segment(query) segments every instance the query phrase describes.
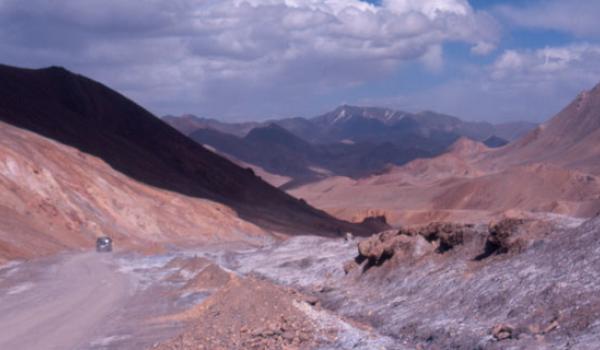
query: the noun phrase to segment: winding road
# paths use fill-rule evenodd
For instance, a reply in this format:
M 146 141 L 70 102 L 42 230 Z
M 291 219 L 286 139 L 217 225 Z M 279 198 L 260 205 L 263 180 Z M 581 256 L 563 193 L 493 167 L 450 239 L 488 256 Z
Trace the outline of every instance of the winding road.
M 101 254 L 91 252 L 64 257 L 56 263 L 41 268 L 40 278 L 0 289 L 0 349 L 29 350 L 50 350 L 87 349 L 97 330 L 110 321 L 111 314 L 125 305 L 133 288 L 130 277 L 118 271 L 109 254 Z

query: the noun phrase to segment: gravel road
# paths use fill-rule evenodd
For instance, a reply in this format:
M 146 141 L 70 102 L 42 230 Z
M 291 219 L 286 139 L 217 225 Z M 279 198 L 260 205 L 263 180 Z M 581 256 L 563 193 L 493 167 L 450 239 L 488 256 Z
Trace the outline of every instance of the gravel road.
M 133 287 L 129 276 L 118 271 L 110 254 L 101 254 L 90 252 L 81 254 L 67 256 L 48 266 L 39 266 L 34 279 L 23 279 L 18 283 L 6 284 L 0 288 L 0 349 L 19 349 L 23 350 L 82 349 L 87 348 L 96 331 L 111 321 L 111 313 L 115 312 L 125 305 L 130 297 Z M 25 272 L 15 271 L 14 276 Z

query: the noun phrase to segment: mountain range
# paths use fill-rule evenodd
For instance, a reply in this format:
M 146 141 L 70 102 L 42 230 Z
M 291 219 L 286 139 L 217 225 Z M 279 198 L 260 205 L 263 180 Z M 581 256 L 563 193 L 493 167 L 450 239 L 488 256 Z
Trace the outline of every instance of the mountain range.
M 208 145 L 228 157 L 258 166 L 271 173 L 290 177 L 295 180 L 286 184 L 285 188 L 335 175 L 357 178 L 383 171 L 390 165 L 401 165 L 418 158 L 428 158 L 441 154 L 461 136 L 484 142 L 491 147 L 500 147 L 529 131 L 535 124 L 523 122 L 508 123 L 495 125 L 482 122 L 465 122 L 458 118 L 432 112 L 409 113 L 382 108 L 348 106 L 344 105 L 331 112 L 309 119 L 299 117 L 262 122 L 228 123 L 187 115 L 179 117 L 166 116 L 162 119 L 200 144 Z
M 578 97 L 557 116 L 510 143 L 477 125 L 466 125 L 451 118 L 424 115 L 405 117 L 380 109 L 345 107 L 336 113 L 309 120 L 297 118 L 279 123 L 258 123 L 239 134 L 181 123 L 190 133 L 190 139 L 122 95 L 97 82 L 57 67 L 32 70 L 0 65 L 0 278 L 5 313 L 2 322 L 19 331 L 1 339 L 18 348 L 31 337 L 32 344 L 48 344 L 55 336 L 52 325 L 61 320 L 60 338 L 79 328 L 72 345 L 53 348 L 142 348 L 171 349 L 224 348 L 368 348 L 543 349 L 600 344 L 595 327 L 598 323 L 599 218 L 600 201 L 600 85 Z M 90 252 L 97 236 L 112 236 L 116 249 L 114 254 Z M 274 169 L 281 173 L 320 174 L 305 182 L 268 173 Z M 398 157 L 414 157 L 408 147 L 427 154 L 393 164 Z M 71 253 L 28 262 L 22 260 L 66 251 Z M 259 178 L 280 181 L 287 194 Z M 51 336 L 38 339 L 37 330 L 50 329 Z M 358 177 L 357 169 L 370 169 L 373 173 Z M 100 313 L 96 321 L 77 316 Z M 91 306 L 82 312 L 71 312 L 74 306 Z M 358 240 L 346 232 L 372 236 Z M 207 141 L 221 145 L 217 155 Z M 355 172 L 355 177 L 338 175 Z
M 424 223 L 433 220 L 486 221 L 508 210 L 561 214 L 580 217 L 595 216 L 600 210 L 600 105 L 600 85 L 581 94 L 556 116 L 517 140 L 503 147 L 494 149 L 467 138 L 461 138 L 445 154 L 429 159 L 418 159 L 401 166 L 394 166 L 382 173 L 359 179 L 344 177 L 332 177 L 291 190 L 292 195 L 304 198 L 310 203 L 340 217 L 355 220 L 370 215 L 384 215 L 392 224 Z

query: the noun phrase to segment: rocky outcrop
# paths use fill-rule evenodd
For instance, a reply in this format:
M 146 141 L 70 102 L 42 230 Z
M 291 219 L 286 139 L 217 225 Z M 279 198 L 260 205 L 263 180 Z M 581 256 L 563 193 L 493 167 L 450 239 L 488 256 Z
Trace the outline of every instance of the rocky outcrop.
M 370 265 L 379 265 L 394 256 L 400 256 L 416 258 L 420 257 L 434 251 L 440 253 L 444 253 L 459 245 L 463 244 L 467 235 L 474 230 L 474 225 L 436 222 L 425 226 L 406 228 L 402 228 L 398 230 L 388 230 L 372 236 L 358 243 L 358 262 L 368 260 Z
M 410 230 L 406 230 L 406 232 L 412 235 L 419 235 L 425 238 L 428 242 L 438 241 L 439 245 L 438 248 L 438 252 L 442 253 L 452 249 L 456 246 L 463 244 L 465 240 L 465 236 L 474 229 L 474 226 L 470 224 L 461 224 L 441 222 L 435 222 L 425 226 Z
M 522 246 L 522 241 L 517 236 L 518 228 L 526 222 L 522 219 L 507 218 L 495 223 L 490 224 L 489 229 L 489 236 L 487 242 L 489 244 L 496 248 L 498 253 L 505 253 L 511 250 L 518 249 Z
M 517 253 L 523 250 L 527 245 L 527 239 L 523 236 L 533 236 L 535 233 L 535 228 L 531 226 L 539 226 L 537 222 L 520 218 L 504 218 L 498 221 L 489 223 L 488 234 L 484 248 L 484 252 L 474 259 L 481 260 L 497 254 L 505 254 L 511 252 Z

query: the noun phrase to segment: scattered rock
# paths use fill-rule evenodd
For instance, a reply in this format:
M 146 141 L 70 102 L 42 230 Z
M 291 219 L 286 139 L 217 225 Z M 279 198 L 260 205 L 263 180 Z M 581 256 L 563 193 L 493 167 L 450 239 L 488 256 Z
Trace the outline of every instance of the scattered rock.
M 491 331 L 492 336 L 498 341 L 500 341 L 513 338 L 514 330 L 512 326 L 505 324 L 499 324 L 495 326 L 494 326 Z
M 353 260 L 346 261 L 343 266 L 343 267 L 345 274 L 348 274 L 353 271 L 357 269 L 359 266 L 354 258 Z
M 344 238 L 345 241 L 348 242 L 352 242 L 354 239 L 354 235 L 350 232 L 346 232 Z
M 175 338 L 159 345 L 156 349 L 164 350 L 221 349 L 274 349 L 279 350 L 304 348 L 314 348 L 315 337 L 320 333 L 305 314 L 296 307 L 294 303 L 298 295 L 267 282 L 249 278 L 232 277 L 230 281 L 202 303 L 183 315 L 183 319 L 191 320 L 194 324 L 189 330 Z M 301 296 L 307 302 L 314 300 L 309 297 Z
M 307 295 L 303 298 L 305 302 L 313 306 L 318 305 L 320 301 L 317 297 L 309 295 Z
M 435 243 L 431 243 L 421 236 L 416 236 L 414 240 L 414 245 L 412 251 L 413 257 L 418 258 L 438 250 L 439 244 Z
M 543 333 L 546 334 L 558 328 L 559 327 L 559 323 L 558 320 L 553 320 L 548 326 L 544 328 Z
M 488 242 L 498 247 L 498 253 L 505 253 L 515 246 L 516 241 L 515 236 L 516 232 L 517 233 L 519 226 L 525 224 L 523 219 L 507 218 L 495 223 L 491 223 L 489 227 L 489 233 Z

